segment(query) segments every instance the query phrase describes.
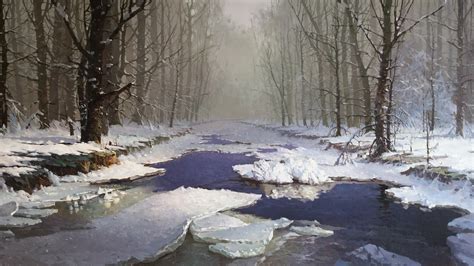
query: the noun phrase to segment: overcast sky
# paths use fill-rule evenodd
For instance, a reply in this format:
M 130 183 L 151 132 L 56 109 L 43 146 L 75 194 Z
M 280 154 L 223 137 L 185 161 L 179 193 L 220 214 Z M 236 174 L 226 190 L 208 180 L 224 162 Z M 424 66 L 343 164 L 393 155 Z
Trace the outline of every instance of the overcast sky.
M 224 13 L 226 17 L 228 17 L 238 25 L 246 26 L 250 26 L 251 20 L 254 13 L 258 12 L 259 9 L 261 9 L 270 4 L 271 0 L 224 0 Z

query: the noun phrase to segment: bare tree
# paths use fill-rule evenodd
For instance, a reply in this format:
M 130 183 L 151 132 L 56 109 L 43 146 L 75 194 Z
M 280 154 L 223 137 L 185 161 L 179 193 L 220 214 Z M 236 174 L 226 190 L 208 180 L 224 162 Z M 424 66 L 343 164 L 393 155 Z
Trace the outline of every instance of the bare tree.
M 132 117 L 132 121 L 138 124 L 142 124 L 142 120 L 144 115 L 145 105 L 144 99 L 145 99 L 147 93 L 145 83 L 146 59 L 146 36 L 145 38 L 146 30 L 146 17 L 144 12 L 140 12 L 137 16 L 137 33 L 136 44 L 137 48 L 136 55 L 137 53 L 136 70 L 136 84 L 137 100 L 137 104 L 134 115 Z
M 48 8 L 45 4 L 43 0 L 33 0 L 33 17 L 34 27 L 36 35 L 37 73 L 37 85 L 38 105 L 39 111 L 38 115 L 40 119 L 42 129 L 49 127 L 49 97 L 47 69 L 47 52 L 48 48 L 45 34 L 44 25 L 45 11 L 46 13 Z M 45 9 L 42 7 L 45 6 Z
M 134 17 L 143 11 L 148 1 L 143 0 L 138 3 L 130 2 L 128 6 L 122 6 L 119 21 L 114 29 L 108 35 L 104 34 L 107 19 L 107 15 L 110 10 L 112 0 L 100 1 L 102 0 L 90 0 L 89 4 L 91 12 L 90 17 L 88 34 L 85 48 L 81 43 L 71 25 L 67 16 L 62 17 L 77 49 L 81 52 L 83 60 L 80 71 L 80 77 L 84 78 L 85 86 L 85 108 L 86 114 L 81 117 L 81 142 L 87 142 L 92 141 L 100 143 L 101 139 L 104 111 L 104 107 L 123 92 L 129 90 L 133 84 L 130 83 L 116 90 L 108 92 L 105 91 L 104 71 L 107 67 L 108 58 L 104 58 L 110 48 L 113 39 L 120 31 L 123 26 Z M 63 8 L 57 5 L 57 9 L 60 14 L 64 13 Z
M 0 73 L 0 130 L 8 126 L 8 108 L 7 87 L 6 83 L 7 79 L 8 67 L 9 64 L 8 59 L 8 45 L 6 36 L 7 34 L 5 25 L 7 12 L 6 11 L 4 0 L 0 0 L 0 47 L 1 51 L 0 55 L 1 61 L 0 68 L 1 66 Z

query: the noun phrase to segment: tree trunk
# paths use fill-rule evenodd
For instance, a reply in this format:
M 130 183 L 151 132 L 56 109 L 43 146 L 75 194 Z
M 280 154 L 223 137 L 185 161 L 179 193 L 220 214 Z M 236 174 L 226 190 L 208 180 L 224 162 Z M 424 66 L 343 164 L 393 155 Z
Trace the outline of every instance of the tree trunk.
M 166 94 L 167 90 L 166 89 L 166 69 L 165 67 L 161 67 L 160 72 L 160 100 L 161 108 L 159 111 L 159 120 L 162 124 L 165 121 L 166 117 L 165 112 L 167 95 Z M 160 48 L 164 53 L 166 44 L 165 35 L 165 1 L 168 1 L 166 0 L 161 0 L 160 3 Z
M 387 83 L 391 58 L 391 52 L 393 44 L 392 41 L 391 15 L 392 9 L 392 0 L 383 0 L 383 13 L 382 24 L 381 24 L 383 36 L 382 41 L 382 53 L 380 57 L 381 62 L 380 63 L 376 90 L 375 107 L 375 149 L 373 152 L 373 157 L 378 157 L 388 151 L 389 144 L 387 143 L 387 139 L 385 134 L 386 104 Z
M 179 5 L 178 10 L 179 16 L 178 21 L 179 19 L 179 28 L 178 43 L 179 45 L 178 58 L 174 67 L 175 69 L 175 87 L 174 91 L 172 104 L 170 116 L 169 127 L 173 127 L 174 123 L 175 116 L 180 116 L 176 113 L 179 111 L 179 105 L 178 100 L 180 96 L 180 92 L 182 91 L 181 86 L 181 69 L 184 57 L 183 51 L 182 50 L 183 46 L 183 42 L 184 28 L 182 16 L 182 0 L 179 0 Z
M 345 13 L 348 18 L 349 34 L 350 40 L 353 46 L 354 56 L 359 73 L 360 86 L 362 84 L 363 95 L 364 123 L 366 127 L 372 125 L 371 91 L 367 69 L 363 61 L 361 50 L 360 50 L 357 36 L 358 32 L 357 26 L 352 14 L 352 12 L 348 4 L 347 0 L 345 0 L 346 4 Z M 356 9 L 357 7 L 358 2 L 356 1 Z
M 347 127 L 351 127 L 353 123 L 352 122 L 353 113 L 352 112 L 352 106 L 349 102 L 350 98 L 349 75 L 348 64 L 347 65 L 348 57 L 347 32 L 347 16 L 345 16 L 343 21 L 340 40 L 341 44 L 341 72 L 342 86 L 341 90 L 343 91 L 342 107 L 344 112 Z
M 7 82 L 8 62 L 8 44 L 7 42 L 5 25 L 6 19 L 6 12 L 5 7 L 4 0 L 0 0 L 0 46 L 1 52 L 0 57 L 1 55 L 0 74 L 0 129 L 7 128 L 8 124 L 8 108 L 7 89 L 6 80 Z
M 43 0 L 34 0 L 33 3 L 33 9 L 34 25 L 36 37 L 37 70 L 38 87 L 37 90 L 38 100 L 39 116 L 41 125 L 40 128 L 44 129 L 49 127 L 49 91 L 47 85 L 47 49 L 48 49 L 45 36 L 44 25 L 44 14 L 42 8 L 43 4 Z
M 339 32 L 340 26 L 339 21 L 335 13 L 334 22 L 334 45 L 333 43 L 334 51 L 334 60 L 335 82 L 335 115 L 336 129 L 335 136 L 341 136 L 342 118 L 342 106 L 341 83 L 341 73 L 340 43 Z
M 117 34 L 112 40 L 110 46 L 110 50 L 106 51 L 111 55 L 105 58 L 108 60 L 105 77 L 106 82 L 105 87 L 105 91 L 108 92 L 119 89 L 121 83 L 121 79 L 124 71 L 121 68 L 121 49 L 125 50 L 125 46 L 121 48 L 121 38 L 126 36 L 123 34 Z M 107 134 L 109 125 L 121 125 L 119 105 L 119 98 L 117 97 L 112 99 L 105 107 L 106 116 L 103 120 L 103 128 L 102 133 Z M 110 14 L 107 18 L 106 27 L 107 27 L 106 34 L 110 35 L 112 30 L 117 27 L 119 12 L 119 1 L 112 1 L 112 5 L 110 9 Z M 126 65 L 124 61 L 123 66 Z M 126 42 L 124 38 L 123 42 Z
M 146 41 L 145 37 L 146 31 L 146 18 L 144 12 L 140 12 L 137 16 L 137 66 L 136 83 L 137 101 L 137 105 L 135 108 L 135 112 L 132 117 L 132 121 L 140 125 L 142 124 L 145 110 L 145 102 L 144 100 L 146 96 L 145 78 L 146 64 Z
M 456 107 L 455 122 L 456 120 L 456 135 L 460 136 L 464 136 L 464 126 L 465 98 L 464 100 L 465 94 L 464 67 L 463 59 L 464 53 L 464 39 L 465 17 L 465 0 L 457 0 L 458 7 L 457 12 L 457 27 L 456 31 L 457 37 L 457 54 L 456 75 L 457 73 L 456 91 L 454 96 L 454 100 Z
M 11 0 L 10 3 L 11 16 L 10 23 L 10 28 L 15 30 L 11 32 L 10 37 L 11 48 L 16 58 L 21 58 L 23 50 L 23 45 L 18 40 L 17 36 L 20 26 L 22 22 L 21 19 L 21 15 L 19 7 L 20 3 L 19 1 Z M 15 98 L 19 103 L 24 104 L 24 98 L 23 83 L 21 79 L 21 75 L 20 71 L 19 62 L 12 63 L 12 68 L 14 77 L 15 93 Z
M 326 89 L 325 84 L 324 73 L 324 69 L 322 59 L 320 55 L 318 59 L 317 58 L 318 72 L 319 77 L 318 79 L 319 95 L 321 114 L 322 123 L 325 127 L 329 125 L 328 120 L 327 110 L 326 103 L 326 94 L 324 90 Z
M 299 31 L 297 37 L 298 37 L 299 47 L 300 78 L 301 86 L 301 111 L 303 123 L 304 126 L 308 126 L 307 119 L 307 113 L 305 101 L 306 101 L 306 85 L 304 67 L 304 45 L 301 31 Z
M 187 12 L 186 17 L 187 31 L 186 44 L 187 64 L 186 79 L 184 96 L 186 100 L 183 103 L 184 113 L 184 117 L 187 121 L 191 121 L 191 113 L 190 111 L 191 107 L 190 103 L 192 102 L 191 95 L 191 90 L 193 74 L 193 55 L 192 46 L 193 24 L 193 16 L 192 12 L 194 5 L 194 0 L 189 0 L 187 4 Z

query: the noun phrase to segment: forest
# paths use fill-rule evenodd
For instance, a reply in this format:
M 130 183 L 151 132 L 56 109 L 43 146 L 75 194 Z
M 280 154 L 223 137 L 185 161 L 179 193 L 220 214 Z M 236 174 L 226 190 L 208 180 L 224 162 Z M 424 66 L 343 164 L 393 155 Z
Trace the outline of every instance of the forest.
M 90 265 L 150 263 L 154 265 L 348 265 L 474 265 L 474 65 L 474 0 L 0 0 L 0 265 Z

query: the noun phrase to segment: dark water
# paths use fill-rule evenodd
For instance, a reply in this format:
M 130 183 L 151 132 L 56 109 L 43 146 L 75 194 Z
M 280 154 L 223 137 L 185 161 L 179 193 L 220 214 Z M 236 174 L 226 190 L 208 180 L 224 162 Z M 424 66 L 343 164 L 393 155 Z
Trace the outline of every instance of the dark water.
M 66 230 L 79 230 L 90 229 L 90 222 L 95 219 L 115 214 L 128 207 L 136 203 L 153 194 L 153 190 L 148 187 L 137 187 L 128 189 L 126 194 L 113 201 L 108 201 L 100 197 L 95 198 L 88 201 L 83 205 L 78 205 L 74 206 L 68 202 L 57 202 L 54 208 L 58 209 L 58 213 L 49 216 L 42 219 L 43 222 L 39 224 L 22 228 L 11 229 L 17 238 L 21 238 L 46 235 Z
M 293 199 L 272 199 L 265 196 L 253 206 L 237 210 L 238 212 L 273 219 L 284 217 L 294 220 L 318 220 L 321 224 L 336 227 L 335 236 L 315 240 L 311 237 L 302 237 L 289 241 L 280 252 L 268 257 L 264 264 L 280 264 L 334 265 L 335 261 L 345 253 L 369 243 L 380 246 L 388 250 L 411 258 L 425 265 L 447 265 L 451 264 L 449 250 L 446 244 L 446 238 L 451 234 L 447 229 L 447 223 L 462 214 L 449 209 L 434 209 L 429 212 L 425 212 L 414 206 L 405 208 L 389 199 L 384 192 L 387 187 L 383 185 L 370 183 L 342 183 L 336 185 L 333 189 L 320 195 L 319 199 L 305 202 Z M 175 160 L 154 165 L 168 169 L 166 174 L 153 180 L 150 184 L 155 191 L 171 190 L 181 186 L 198 187 L 210 189 L 227 189 L 242 192 L 263 194 L 258 184 L 244 181 L 232 170 L 232 165 L 252 163 L 255 158 L 240 154 L 231 154 L 212 152 L 195 152 Z M 185 258 L 207 251 L 203 246 L 188 239 L 176 252 L 161 259 L 159 264 L 187 264 Z M 209 264 L 219 264 L 223 262 L 218 256 L 208 252 L 199 256 L 206 259 Z
M 232 166 L 239 164 L 246 164 L 253 163 L 256 159 L 252 157 L 241 154 L 234 154 L 214 152 L 195 152 L 183 156 L 174 160 L 153 165 L 154 167 L 166 169 L 166 175 L 155 178 L 149 185 L 152 185 L 156 191 L 167 191 L 175 189 L 181 186 L 188 187 L 199 187 L 209 189 L 228 189 L 241 192 L 256 193 L 261 193 L 257 184 L 243 181 L 238 174 L 233 171 Z

